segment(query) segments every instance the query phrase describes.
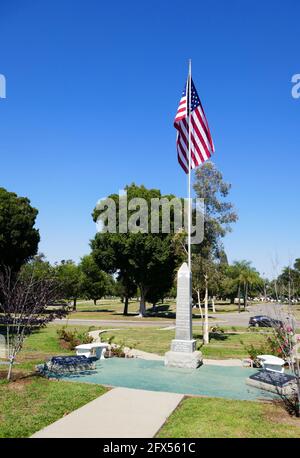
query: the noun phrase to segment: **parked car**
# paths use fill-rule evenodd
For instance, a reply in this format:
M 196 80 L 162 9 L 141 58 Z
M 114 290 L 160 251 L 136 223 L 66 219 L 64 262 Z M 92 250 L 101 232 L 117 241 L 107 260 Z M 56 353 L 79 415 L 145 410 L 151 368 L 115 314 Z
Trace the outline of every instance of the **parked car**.
M 250 317 L 249 322 L 249 327 L 253 326 L 258 327 L 282 327 L 284 323 L 280 320 L 275 319 L 264 315 L 258 315 L 256 316 Z

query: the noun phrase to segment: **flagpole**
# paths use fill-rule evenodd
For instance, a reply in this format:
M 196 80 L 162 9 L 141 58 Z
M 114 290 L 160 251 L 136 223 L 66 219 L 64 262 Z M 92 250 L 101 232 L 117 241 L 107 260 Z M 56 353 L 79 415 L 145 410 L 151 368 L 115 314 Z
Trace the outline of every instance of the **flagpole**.
M 189 61 L 188 84 L 188 115 L 189 131 L 188 154 L 188 266 L 191 275 L 191 79 L 192 63 L 190 58 Z

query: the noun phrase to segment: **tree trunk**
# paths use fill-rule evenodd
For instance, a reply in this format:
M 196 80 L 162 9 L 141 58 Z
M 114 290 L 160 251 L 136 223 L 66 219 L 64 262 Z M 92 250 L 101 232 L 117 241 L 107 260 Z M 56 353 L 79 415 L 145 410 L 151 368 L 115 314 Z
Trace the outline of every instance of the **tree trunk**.
M 205 302 L 204 300 L 205 306 L 205 314 L 204 325 L 203 342 L 204 344 L 208 344 L 209 342 L 209 334 L 208 315 L 208 285 L 207 278 L 205 278 Z
M 204 337 L 204 320 L 203 313 L 201 305 L 200 292 L 201 291 L 197 290 L 198 307 L 199 307 L 201 317 L 202 327 L 202 334 Z
M 245 311 L 248 304 L 248 284 L 249 283 L 245 282 L 244 289 L 244 309 Z
M 125 296 L 124 302 L 124 306 L 123 315 L 127 316 L 128 314 L 128 306 L 129 300 L 128 296 Z
M 202 321 L 203 321 L 203 313 L 201 305 L 200 292 L 201 291 L 197 290 L 198 306 L 199 308 Z
M 146 315 L 146 310 L 145 297 L 145 293 L 143 289 L 141 288 L 140 304 L 139 311 L 139 317 L 145 317 Z
M 97 299 L 95 299 L 93 301 L 95 306 L 96 304 L 97 306 Z
M 238 311 L 240 314 L 241 310 L 240 296 L 241 290 L 240 292 L 241 287 L 240 289 L 240 284 L 239 282 L 238 293 Z
M 77 303 L 77 298 L 74 298 L 73 301 L 73 311 L 76 311 Z
M 9 365 L 7 377 L 7 381 L 10 381 L 13 367 L 14 362 L 14 358 L 10 358 L 9 361 Z
M 215 306 L 215 296 L 212 296 L 212 309 L 213 313 L 216 313 Z

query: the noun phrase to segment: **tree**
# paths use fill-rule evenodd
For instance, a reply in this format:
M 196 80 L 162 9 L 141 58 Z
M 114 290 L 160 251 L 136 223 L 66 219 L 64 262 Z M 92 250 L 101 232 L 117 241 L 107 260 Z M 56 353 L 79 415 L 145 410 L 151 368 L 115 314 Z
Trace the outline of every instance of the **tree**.
M 17 272 L 25 262 L 32 258 L 37 252 L 38 244 L 40 240 L 39 231 L 34 228 L 35 222 L 38 212 L 38 210 L 32 207 L 28 198 L 22 197 L 18 197 L 15 193 L 9 192 L 3 188 L 0 188 L 0 265 L 10 268 L 12 273 Z
M 135 233 L 131 232 L 123 233 L 120 231 L 119 218 L 117 218 L 116 227 L 116 233 L 106 232 L 99 232 L 91 243 L 92 253 L 96 262 L 100 268 L 111 274 L 115 273 L 119 274 L 123 282 L 129 281 L 133 281 L 140 291 L 140 308 L 139 312 L 140 316 L 145 316 L 146 312 L 146 299 L 150 292 L 152 287 L 156 287 L 159 282 L 165 286 L 167 292 L 171 287 L 173 280 L 176 263 L 176 257 L 172 239 L 172 233 L 153 233 L 143 232 L 142 226 L 140 231 Z M 159 198 L 163 197 L 158 189 L 148 189 L 143 186 L 131 185 L 126 187 L 128 201 L 134 198 L 144 198 L 149 207 L 152 198 Z M 93 218 L 95 222 L 101 216 L 101 212 L 96 208 L 93 213 Z M 120 204 L 118 195 L 108 196 L 115 201 L 118 210 Z M 135 217 L 136 209 L 132 210 L 127 210 L 127 218 Z M 151 223 L 148 213 L 147 222 L 149 228 Z M 168 199 L 174 196 L 163 196 Z
M 300 258 L 296 258 L 298 259 L 295 259 L 294 264 L 294 269 L 300 272 Z
M 205 203 L 204 226 L 204 238 L 201 244 L 193 246 L 192 264 L 193 284 L 198 296 L 198 301 L 200 304 L 200 294 L 201 288 L 204 289 L 204 302 L 205 308 L 204 331 L 203 335 L 204 343 L 208 343 L 209 339 L 208 326 L 208 303 L 209 287 L 211 287 L 213 296 L 216 290 L 218 273 L 217 264 L 227 264 L 227 257 L 221 240 L 231 228 L 231 224 L 237 220 L 237 215 L 233 208 L 232 203 L 226 201 L 231 185 L 225 182 L 221 173 L 216 168 L 212 162 L 206 162 L 196 170 L 194 189 L 198 198 L 203 198 Z
M 203 198 L 205 203 L 204 228 L 204 238 L 202 243 L 194 247 L 194 251 L 206 258 L 212 257 L 221 260 L 226 264 L 227 258 L 222 243 L 222 239 L 227 233 L 231 231 L 231 224 L 237 221 L 238 217 L 234 209 L 233 204 L 226 200 L 230 190 L 231 184 L 225 182 L 221 173 L 212 162 L 208 161 L 196 170 L 195 177 L 194 189 L 198 198 Z
M 292 268 L 288 266 L 283 269 L 281 274 L 277 277 L 276 283 L 280 290 L 280 296 L 290 298 L 291 296 L 295 297 L 300 297 L 300 271 L 296 268 Z M 298 264 L 296 259 L 295 266 L 297 267 Z
M 1 305 L 0 325 L 7 327 L 7 341 L 9 361 L 9 367 L 7 379 L 10 380 L 13 366 L 17 355 L 22 348 L 25 337 L 29 335 L 34 331 L 38 330 L 54 319 L 66 316 L 68 312 L 66 304 L 56 302 L 62 297 L 56 278 L 35 277 L 33 270 L 30 276 L 29 272 L 13 274 L 11 268 L 4 268 L 0 273 L 0 283 Z
M 238 305 L 239 313 L 241 310 L 241 295 L 243 295 L 244 309 L 246 308 L 248 301 L 248 296 L 251 291 L 256 288 L 262 289 L 264 286 L 264 282 L 261 278 L 259 274 L 254 267 L 252 267 L 250 261 L 243 260 L 241 261 L 235 261 L 232 265 L 225 267 L 225 278 L 223 281 L 223 287 L 228 295 L 231 296 L 232 302 L 235 297 L 238 297 Z
M 55 270 L 54 269 L 51 265 L 49 261 L 48 261 L 43 253 L 40 253 L 35 256 L 28 262 L 22 266 L 21 271 L 23 275 L 27 275 L 29 276 L 33 275 L 36 278 L 51 278 L 54 274 Z
M 81 290 L 82 280 L 82 273 L 79 267 L 71 260 L 64 260 L 58 265 L 56 265 L 55 269 L 58 280 L 61 286 L 61 290 L 63 295 L 63 298 L 67 300 L 73 300 L 73 310 L 76 310 L 77 299 L 79 295 Z
M 122 302 L 124 302 L 124 306 L 123 315 L 128 315 L 128 313 L 129 299 L 134 296 L 137 292 L 137 288 L 134 282 L 131 278 L 127 277 L 127 278 L 122 277 L 121 272 L 120 272 L 118 276 L 117 282 L 115 284 L 115 289 L 114 291 L 116 296 L 120 297 Z
M 82 258 L 79 266 L 81 270 L 82 274 L 81 283 L 81 291 L 82 295 L 88 299 L 92 299 L 96 306 L 97 300 L 101 299 L 104 295 L 109 294 L 112 290 L 113 285 L 113 281 L 111 277 L 99 268 L 94 259 L 91 255 L 87 255 Z

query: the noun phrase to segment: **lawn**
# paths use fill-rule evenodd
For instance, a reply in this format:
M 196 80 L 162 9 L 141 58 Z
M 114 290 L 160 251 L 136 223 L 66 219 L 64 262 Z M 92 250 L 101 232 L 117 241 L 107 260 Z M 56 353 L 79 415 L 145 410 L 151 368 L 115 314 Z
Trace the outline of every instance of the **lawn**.
M 78 301 L 77 304 L 76 310 L 69 315 L 70 318 L 79 319 L 126 320 L 132 320 L 133 318 L 138 316 L 139 306 L 138 301 L 134 300 L 129 301 L 128 316 L 123 315 L 124 304 L 118 299 L 100 299 L 95 306 L 93 301 Z M 157 320 L 161 319 L 166 320 L 175 320 L 176 302 L 175 298 L 170 300 L 165 300 L 165 302 L 157 305 L 152 317 L 151 311 L 151 307 L 148 305 L 147 309 L 150 314 L 149 319 L 153 320 Z M 236 311 L 238 309 L 237 305 L 233 305 L 226 302 L 217 302 L 215 306 L 217 313 L 224 313 Z M 193 309 L 193 317 L 196 321 L 201 319 L 200 314 L 198 309 Z
M 58 337 L 57 330 L 63 326 L 59 325 L 48 325 L 48 326 L 33 334 L 26 338 L 24 344 L 22 351 L 18 354 L 16 368 L 28 371 L 33 371 L 36 364 L 43 362 L 51 356 L 62 354 L 74 354 L 74 351 L 66 350 L 60 346 Z M 88 330 L 91 328 L 84 326 L 79 326 L 78 329 L 83 332 Z M 73 326 L 67 326 L 70 330 L 76 328 Z
M 194 330 L 194 336 L 198 341 L 198 345 L 204 357 L 214 359 L 243 358 L 248 356 L 245 347 L 251 344 L 258 345 L 263 339 L 263 333 L 258 331 L 250 332 L 242 328 L 236 328 L 224 327 L 225 334 L 212 334 L 210 344 L 205 346 L 201 346 L 202 335 L 199 328 Z M 152 353 L 162 355 L 169 350 L 171 341 L 175 336 L 175 330 L 162 330 L 162 327 L 136 327 L 134 328 L 122 328 L 107 332 L 102 335 L 103 342 L 113 337 L 113 342 Z M 74 351 L 63 349 L 59 344 L 57 331 L 62 325 L 55 325 L 51 324 L 38 332 L 33 334 L 26 339 L 21 353 L 18 355 L 16 369 L 28 372 L 34 371 L 35 366 L 54 355 L 65 354 L 74 354 Z M 81 331 L 95 329 L 84 326 L 76 326 Z M 76 328 L 72 325 L 67 327 L 70 329 Z M 101 329 L 109 329 L 102 326 Z
M 95 306 L 93 301 L 78 301 L 76 311 L 70 313 L 69 318 L 82 319 L 123 320 L 132 320 L 133 318 L 138 316 L 139 310 L 139 302 L 135 300 L 129 301 L 128 313 L 127 317 L 123 315 L 124 304 L 118 299 L 100 299 Z M 152 319 L 175 319 L 175 301 L 166 301 L 166 303 L 157 307 L 157 316 L 150 317 Z
M 28 437 L 35 432 L 57 420 L 65 415 L 89 402 L 104 393 L 106 389 L 99 385 L 50 381 L 37 376 L 29 377 L 24 376 L 9 384 L 4 381 L 0 381 L 0 395 L 1 399 L 0 408 L 0 438 L 11 438 Z
M 53 355 L 73 353 L 60 347 L 56 330 L 62 326 L 50 324 L 39 332 L 28 337 L 13 372 L 15 376 L 21 373 L 22 377 L 9 384 L 0 380 L 0 437 L 27 437 L 43 427 L 102 394 L 106 390 L 99 385 L 49 381 L 38 376 L 31 375 L 35 365 Z M 281 416 L 276 414 L 275 406 L 250 402 L 230 401 L 216 399 L 192 398 L 184 400 L 180 407 L 170 418 L 160 433 L 161 437 L 300 437 L 299 429 L 290 417 L 286 417 L 281 408 Z M 117 329 L 103 334 L 102 340 L 114 337 L 114 342 L 162 355 L 169 350 L 171 341 L 174 336 L 174 330 L 161 330 L 161 328 L 136 328 Z M 262 332 L 249 332 L 225 328 L 225 334 L 213 334 L 209 345 L 200 348 L 206 358 L 241 358 L 248 355 L 243 345 L 258 344 L 263 338 Z M 195 338 L 202 339 L 198 329 L 194 333 Z M 81 331 L 90 329 L 84 326 L 77 326 Z
M 160 438 L 300 438 L 300 420 L 289 416 L 281 406 L 268 403 L 263 403 L 248 401 L 239 401 L 211 398 L 185 398 L 177 409 L 173 412 L 157 435 Z
M 175 330 L 165 330 L 153 328 L 131 328 L 123 329 L 108 332 L 103 335 L 103 341 L 114 336 L 114 343 L 123 344 L 130 347 L 162 355 L 170 349 L 170 342 L 175 336 Z M 262 333 L 258 332 L 249 332 L 237 333 L 228 331 L 223 334 L 212 334 L 210 344 L 205 346 L 201 346 L 200 350 L 202 351 L 204 357 L 216 359 L 243 358 L 248 356 L 245 347 L 251 344 L 258 345 L 262 342 L 264 338 Z M 201 343 L 202 335 L 198 331 L 194 331 L 193 336 Z

